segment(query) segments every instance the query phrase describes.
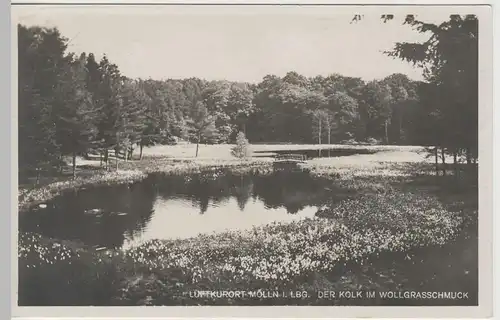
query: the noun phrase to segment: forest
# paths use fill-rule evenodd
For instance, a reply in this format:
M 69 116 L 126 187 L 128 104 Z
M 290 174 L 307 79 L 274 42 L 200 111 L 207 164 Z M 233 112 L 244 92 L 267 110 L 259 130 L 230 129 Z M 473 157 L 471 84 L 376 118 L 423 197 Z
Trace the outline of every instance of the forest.
M 440 25 L 425 23 L 408 14 L 403 20 L 417 31 L 430 35 L 425 43 L 398 43 L 386 54 L 423 68 L 425 81 L 413 81 L 403 74 L 393 74 L 381 79 L 369 81 L 338 74 L 333 69 L 328 76 L 307 77 L 291 71 L 283 75 L 267 75 L 258 83 L 228 81 L 212 81 L 198 78 L 157 80 L 153 79 L 131 79 L 121 73 L 119 67 L 105 55 L 99 60 L 94 53 L 68 53 L 68 41 L 58 29 L 18 25 L 19 73 L 18 80 L 19 170 L 20 176 L 60 170 L 65 164 L 63 158 L 72 157 L 74 169 L 76 156 L 98 154 L 104 163 L 108 163 L 110 151 L 121 152 L 129 159 L 135 151 L 141 159 L 143 147 L 158 144 L 173 144 L 180 140 L 208 144 L 234 143 L 237 133 L 242 131 L 251 143 L 282 143 L 418 145 L 428 146 L 435 159 L 445 161 L 445 154 L 453 155 L 454 161 L 477 162 L 478 151 L 478 22 L 476 17 L 454 15 Z M 388 15 L 382 17 L 385 22 L 395 17 Z

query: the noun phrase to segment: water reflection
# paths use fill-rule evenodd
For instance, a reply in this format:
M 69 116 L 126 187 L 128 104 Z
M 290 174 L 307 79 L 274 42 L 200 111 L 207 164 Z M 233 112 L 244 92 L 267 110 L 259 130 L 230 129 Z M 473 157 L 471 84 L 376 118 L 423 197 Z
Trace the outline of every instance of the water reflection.
M 359 148 L 352 149 L 348 148 L 325 148 L 320 150 L 316 149 L 303 149 L 291 150 L 288 148 L 285 150 L 272 150 L 258 151 L 254 151 L 254 157 L 268 157 L 270 153 L 275 155 L 292 154 L 298 154 L 306 156 L 307 159 L 321 158 L 328 157 L 339 157 L 350 156 L 360 154 L 373 154 L 377 152 L 376 150 L 363 149 Z
M 306 172 L 276 172 L 270 175 L 258 175 L 254 174 L 238 175 L 223 171 L 216 171 L 193 175 L 177 176 L 151 175 L 143 182 L 127 185 L 94 188 L 76 192 L 68 192 L 48 203 L 46 208 L 36 208 L 20 216 L 20 230 L 38 232 L 50 237 L 75 240 L 98 247 L 116 248 L 136 245 L 150 239 L 186 238 L 202 233 L 220 232 L 229 229 L 233 230 L 246 229 L 275 221 L 288 221 L 314 216 L 319 205 L 330 195 L 331 189 L 326 188 L 328 181 L 313 178 Z
M 259 225 L 272 222 L 277 220 L 284 221 L 298 220 L 304 217 L 313 217 L 317 209 L 312 206 L 307 206 L 295 215 L 287 214 L 286 208 L 266 209 L 261 201 L 255 200 L 247 202 L 245 210 L 240 210 L 238 202 L 235 198 L 226 199 L 217 203 L 209 200 L 206 211 L 202 214 L 197 213 L 192 201 L 180 198 L 172 198 L 166 199 L 159 197 L 155 203 L 155 214 L 152 216 L 151 223 L 139 233 L 126 240 L 124 247 L 135 245 L 150 239 L 181 238 L 185 238 L 195 236 L 200 233 L 204 233 L 221 232 L 227 230 L 236 230 L 246 229 L 254 225 Z

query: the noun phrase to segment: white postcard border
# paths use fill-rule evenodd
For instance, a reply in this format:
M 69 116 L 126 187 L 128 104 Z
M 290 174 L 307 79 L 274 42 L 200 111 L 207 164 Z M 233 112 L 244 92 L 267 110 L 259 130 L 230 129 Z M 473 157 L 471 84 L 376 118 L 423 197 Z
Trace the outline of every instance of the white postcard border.
M 479 110 L 479 157 L 482 161 L 479 170 L 479 232 L 480 236 L 479 243 L 479 307 L 299 307 L 125 307 L 17 307 L 17 149 L 17 50 L 16 21 L 12 21 L 11 56 L 11 93 L 12 100 L 11 119 L 11 157 L 12 165 L 11 172 L 12 192 L 11 196 L 12 228 L 11 239 L 13 247 L 11 258 L 12 262 L 12 315 L 16 317 L 119 317 L 123 318 L 138 317 L 250 317 L 277 318 L 358 317 L 395 317 L 402 318 L 425 317 L 480 318 L 492 316 L 492 295 L 493 193 L 493 164 L 492 157 L 493 135 L 493 105 L 492 100 L 493 94 L 492 71 L 493 53 L 492 15 L 490 7 L 439 7 L 433 6 L 431 10 L 446 10 L 455 12 L 474 13 L 479 16 L 480 48 L 479 61 L 480 65 Z M 427 10 L 431 8 L 397 6 L 383 7 L 351 7 L 341 6 L 338 10 L 350 10 L 355 13 L 371 11 L 371 14 L 379 14 L 388 12 L 401 15 L 420 10 Z M 274 10 L 279 7 L 262 6 L 264 7 L 251 6 L 252 10 Z M 399 4 L 417 4 L 416 1 L 394 1 Z M 436 3 L 432 1 L 419 1 L 418 4 L 425 3 Z M 364 3 L 382 3 L 379 1 L 364 1 Z M 306 1 L 301 8 L 310 8 Z M 222 7 L 216 6 L 217 11 L 221 12 Z M 315 1 L 316 5 L 327 1 Z M 42 1 L 29 1 L 31 4 Z M 471 1 L 462 1 L 465 5 Z M 325 7 L 316 7 L 323 11 Z M 294 7 L 284 7 L 288 10 Z M 15 1 L 19 3 L 28 1 Z M 159 7 L 152 9 L 157 11 Z

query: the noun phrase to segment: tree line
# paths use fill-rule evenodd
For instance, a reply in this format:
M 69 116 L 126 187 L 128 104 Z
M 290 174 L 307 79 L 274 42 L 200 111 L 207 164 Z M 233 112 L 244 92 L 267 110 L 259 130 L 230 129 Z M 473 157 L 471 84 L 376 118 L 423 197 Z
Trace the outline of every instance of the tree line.
M 413 15 L 407 15 L 403 23 L 411 26 L 418 32 L 428 34 L 429 39 L 421 43 L 396 43 L 394 49 L 388 55 L 405 60 L 423 68 L 426 82 L 422 85 L 420 95 L 421 107 L 415 121 L 418 121 L 421 131 L 425 133 L 420 136 L 420 144 L 430 146 L 435 158 L 437 174 L 439 154 L 444 165 L 446 154 L 452 155 L 454 164 L 463 161 L 469 164 L 476 163 L 478 158 L 478 93 L 479 87 L 478 52 L 478 18 L 474 15 L 455 15 L 450 15 L 448 20 L 438 24 L 427 23 L 419 20 Z M 384 15 L 382 19 L 389 20 L 395 18 L 391 15 Z M 443 175 L 447 174 L 446 169 L 443 165 Z
M 19 172 L 28 174 L 49 168 L 56 170 L 64 166 L 63 158 L 71 156 L 74 170 L 77 155 L 98 154 L 102 162 L 108 166 L 111 151 L 122 154 L 128 160 L 137 148 L 141 159 L 143 147 L 158 144 L 169 144 L 181 139 L 196 143 L 233 143 L 241 131 L 251 143 L 348 143 L 361 142 L 406 145 L 422 145 L 433 147 L 436 158 L 451 153 L 456 160 L 464 156 L 469 163 L 477 159 L 477 34 L 477 19 L 473 16 L 452 16 L 441 25 L 427 24 L 407 15 L 404 22 L 414 27 L 417 32 L 431 33 L 426 43 L 397 43 L 389 55 L 412 62 L 424 68 L 425 81 L 414 81 L 402 74 L 394 74 L 382 79 L 365 82 L 361 79 L 335 74 L 327 76 L 306 77 L 292 71 L 282 76 L 267 75 L 258 84 L 227 81 L 211 81 L 197 78 L 160 80 L 127 78 L 105 55 L 99 60 L 91 53 L 76 54 L 67 52 L 68 40 L 55 28 L 28 27 L 18 24 L 19 86 Z

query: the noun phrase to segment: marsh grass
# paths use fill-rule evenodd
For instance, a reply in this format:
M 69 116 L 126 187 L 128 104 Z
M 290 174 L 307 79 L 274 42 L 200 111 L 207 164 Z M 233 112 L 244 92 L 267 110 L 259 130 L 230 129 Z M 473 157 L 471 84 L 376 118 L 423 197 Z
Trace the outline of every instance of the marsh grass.
M 250 159 L 246 160 L 234 159 L 199 159 L 195 161 L 191 159 L 173 159 L 169 157 L 163 157 L 157 156 L 155 157 L 149 157 L 145 158 L 141 161 L 124 163 L 121 168 L 132 170 L 139 170 L 145 173 L 185 174 L 199 172 L 214 169 L 225 169 L 223 168 L 237 169 L 243 172 L 252 170 L 256 168 L 268 169 L 271 168 L 272 163 L 271 159 Z
M 194 290 L 304 290 L 312 292 L 320 290 L 411 290 L 464 291 L 477 292 L 477 228 L 477 186 L 463 183 L 463 187 L 447 188 L 458 181 L 452 176 L 437 180 L 433 175 L 431 165 L 422 165 L 376 162 L 371 167 L 351 165 L 304 165 L 311 175 L 328 179 L 332 184 L 352 191 L 351 196 L 340 202 L 326 202 L 315 218 L 287 223 L 275 223 L 241 232 L 231 231 L 215 234 L 202 235 L 184 240 L 153 240 L 125 251 L 101 251 L 30 234 L 21 234 L 19 241 L 19 304 L 24 305 L 236 305 L 315 305 L 328 304 L 395 305 L 398 301 L 366 300 L 320 300 L 313 296 L 307 299 L 240 299 L 192 298 L 187 293 Z M 169 162 L 154 158 L 139 172 L 164 172 L 168 174 L 181 174 L 230 167 L 234 170 L 271 170 L 268 162 L 251 162 L 241 165 L 234 161 L 214 161 L 203 164 L 188 162 Z M 478 301 L 473 295 L 470 301 L 447 302 L 472 305 Z M 437 303 L 430 301 L 419 301 L 420 305 Z M 472 181 L 477 173 L 470 173 Z
M 288 223 L 275 223 L 242 232 L 226 232 L 173 241 L 154 240 L 125 251 L 111 254 L 85 251 L 86 260 L 76 254 L 71 255 L 77 265 L 86 265 L 81 274 L 89 274 L 86 288 L 95 285 L 98 291 L 101 285 L 95 273 L 105 268 L 107 277 L 113 276 L 107 289 L 110 294 L 105 301 L 112 305 L 233 304 L 264 304 L 272 301 L 262 300 L 191 298 L 185 293 L 194 290 L 315 290 L 319 288 L 337 290 L 395 290 L 403 286 L 406 290 L 422 288 L 419 282 L 408 283 L 409 274 L 391 274 L 388 270 L 398 269 L 390 264 L 395 261 L 406 262 L 407 257 L 427 254 L 429 248 L 439 248 L 454 240 L 461 230 L 464 220 L 460 212 L 451 211 L 439 202 L 437 197 L 418 193 L 404 193 L 392 189 L 380 194 L 367 194 L 355 199 L 349 199 L 328 207 L 317 218 Z M 66 260 L 55 257 L 59 254 L 46 258 L 47 245 L 26 245 L 33 239 L 20 239 L 20 266 L 42 264 L 43 268 L 22 268 L 28 274 L 43 272 L 38 277 L 60 282 L 62 268 L 57 267 Z M 273 304 L 320 304 L 324 302 L 312 298 L 306 301 L 274 300 Z M 68 274 L 65 279 L 73 279 Z

